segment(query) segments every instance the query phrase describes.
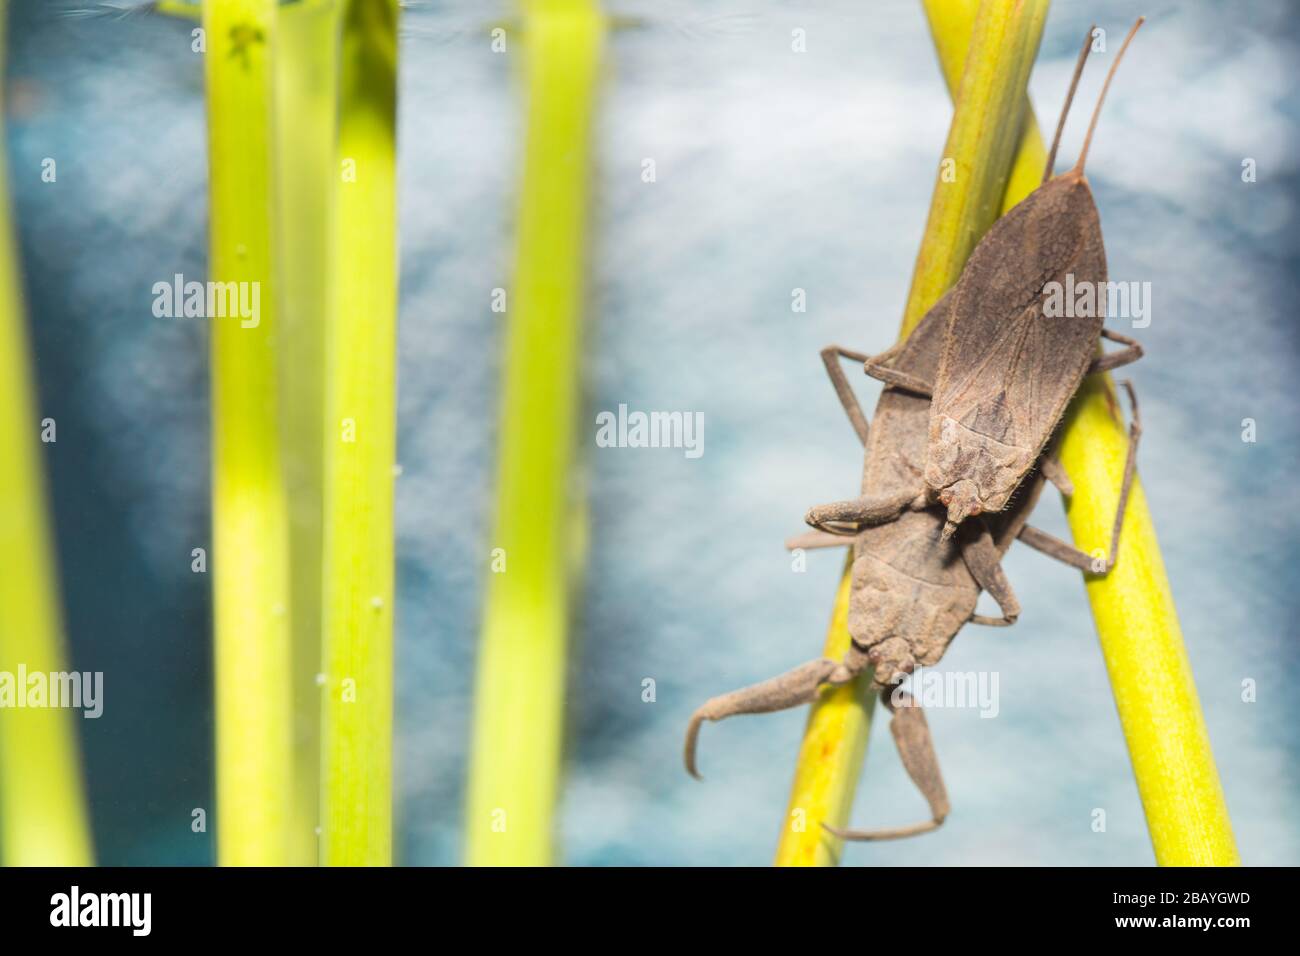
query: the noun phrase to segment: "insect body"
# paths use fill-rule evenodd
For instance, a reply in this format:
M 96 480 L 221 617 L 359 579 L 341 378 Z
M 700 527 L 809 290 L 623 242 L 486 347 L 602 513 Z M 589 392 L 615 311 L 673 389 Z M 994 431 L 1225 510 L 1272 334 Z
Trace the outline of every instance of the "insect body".
M 937 370 L 931 379 L 911 374 L 895 365 L 896 349 L 863 363 L 868 374 L 931 399 L 926 460 L 922 477 L 890 499 L 869 495 L 812 509 L 806 520 L 815 527 L 838 533 L 853 533 L 864 524 L 889 520 L 904 509 L 939 504 L 947 509 L 946 537 L 968 516 L 1001 511 L 1043 453 L 1085 375 L 1119 367 L 1142 357 L 1139 343 L 1104 328 L 1104 308 L 1092 308 L 1089 314 L 1054 315 L 1051 290 L 1067 286 L 1090 290 L 1094 307 L 1107 286 L 1107 267 L 1097 208 L 1083 171 L 1092 134 L 1115 68 L 1140 24 L 1139 19 L 1121 47 L 1096 106 L 1080 158 L 1071 170 L 1049 181 L 1051 158 L 1042 185 L 994 224 L 973 251 L 960 278 L 945 298 L 945 331 Z M 1097 358 L 1099 336 L 1125 344 L 1125 349 Z M 1089 47 L 1090 34 L 1080 55 L 1070 93 L 1071 100 Z M 1052 454 L 1043 459 L 1050 477 L 1058 473 Z
M 854 645 L 874 667 L 874 679 L 879 687 L 893 687 L 918 665 L 936 665 L 963 624 L 972 619 L 984 624 L 1010 624 L 1019 616 L 1019 606 L 998 562 L 1014 534 L 999 548 L 989 527 L 980 523 L 954 539 L 942 539 L 943 515 L 937 508 L 904 511 L 896 521 L 865 527 L 854 537 L 849 629 Z M 929 402 L 898 388 L 886 388 L 878 402 L 875 420 L 867 438 L 862 487 L 865 493 L 889 496 L 908 493 L 925 459 L 925 425 Z M 942 338 L 942 308 L 923 320 L 896 359 L 899 367 L 917 375 L 932 376 Z M 974 614 L 980 589 L 988 590 L 1002 609 L 1003 618 L 986 618 Z M 1014 512 L 1014 520 L 1022 526 L 1033 502 L 1025 499 Z M 820 542 L 815 538 L 790 544 L 809 546 Z M 836 536 L 827 536 L 819 543 L 834 544 Z
M 1000 564 L 1001 557 L 1016 538 L 1075 567 L 1090 568 L 1090 557 L 1058 539 L 1025 523 L 1045 483 L 1036 472 L 1018 497 L 1003 513 L 981 517 L 945 539 L 945 514 L 938 508 L 905 511 L 892 521 L 863 527 L 852 539 L 854 555 L 848 628 L 853 642 L 843 660 L 817 659 L 769 680 L 709 700 L 693 714 L 688 730 L 684 757 L 688 771 L 697 776 L 695 755 L 699 731 L 704 721 L 714 721 L 738 714 L 772 712 L 812 702 L 823 685 L 843 685 L 871 666 L 873 683 L 894 715 L 891 730 L 907 770 L 930 804 L 931 821 L 890 830 L 836 832 L 847 839 L 874 840 L 908 836 L 936 828 L 948 814 L 948 801 L 923 712 L 897 685 L 918 665 L 936 665 L 962 626 L 968 622 L 996 626 L 1014 623 L 1020 607 Z M 866 362 L 869 357 L 832 346 L 822 352 L 833 384 L 866 449 L 862 487 L 865 494 L 886 498 L 906 495 L 924 466 L 929 402 L 912 391 L 887 385 L 878 402 L 874 424 L 869 425 L 838 363 L 840 357 Z M 938 366 L 949 297 L 945 296 L 894 354 L 895 369 L 929 379 Z M 813 531 L 789 541 L 789 547 L 819 548 L 850 543 L 849 537 Z M 999 604 L 1003 617 L 988 617 L 974 612 L 981 589 L 989 592 Z

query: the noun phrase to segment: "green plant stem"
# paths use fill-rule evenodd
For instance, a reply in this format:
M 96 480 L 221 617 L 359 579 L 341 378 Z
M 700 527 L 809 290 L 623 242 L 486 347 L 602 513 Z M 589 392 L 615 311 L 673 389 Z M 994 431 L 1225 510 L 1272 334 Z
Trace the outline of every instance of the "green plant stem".
M 908 333 L 959 277 L 972 250 L 1001 212 L 1027 113 L 1026 85 L 1038 50 L 1048 6 L 1047 0 L 985 0 L 979 6 L 943 158 L 951 167 L 951 179 L 941 166 L 904 316 L 904 334 Z
M 210 0 L 204 4 L 209 137 L 210 217 L 210 274 L 213 281 L 255 283 L 260 290 L 260 318 L 255 326 L 237 317 L 211 318 L 213 517 L 213 591 L 217 757 L 217 853 L 222 865 L 279 865 L 289 861 L 287 833 L 292 799 L 292 704 L 288 510 L 283 481 L 278 412 L 280 397 L 276 339 L 277 323 L 272 264 L 273 72 L 270 60 L 276 16 L 276 0 Z
M 577 437 L 579 354 L 589 162 L 589 138 L 605 22 L 592 0 L 535 0 L 524 5 L 528 118 L 514 280 L 508 310 L 493 548 L 479 656 L 466 825 L 466 860 L 473 865 L 546 865 L 554 861 L 553 833 L 560 772 L 573 523 L 571 507 L 571 469 Z
M 1122 534 L 1123 558 L 1106 577 L 1087 576 L 1086 585 L 1158 863 L 1162 865 L 1235 865 L 1240 862 L 1152 521 L 1139 478 L 1135 477 Z M 1110 376 L 1095 376 L 1086 381 L 1068 410 L 1062 430 L 1061 456 L 1076 490 L 1065 503 L 1077 547 L 1090 552 L 1107 544 L 1130 438 L 1120 416 Z M 977 0 L 926 0 L 925 6 L 946 78 L 954 91 L 965 59 L 967 32 L 954 23 L 972 14 Z M 1019 154 L 1001 206 L 1004 212 L 1025 198 L 1042 180 L 1046 149 L 1031 109 L 1023 122 Z
M 395 0 L 349 0 L 343 13 L 337 185 L 336 268 L 338 307 L 328 337 L 325 514 L 325 683 L 322 717 L 322 862 L 327 865 L 390 865 L 392 858 L 393 596 L 393 493 L 396 433 L 395 403 L 397 292 L 395 117 L 398 5 Z
M 293 706 L 293 795 L 288 835 L 290 860 L 297 865 L 316 865 L 318 858 L 321 692 L 316 679 L 322 669 L 323 475 L 325 399 L 324 380 L 326 321 L 331 302 L 332 198 L 337 180 L 338 13 L 336 0 L 303 0 L 277 10 L 275 80 L 277 286 L 280 323 L 284 469 L 289 504 Z
M 959 94 L 972 35 L 972 29 L 981 0 L 921 0 L 945 82 L 955 103 Z M 1018 146 L 1002 198 L 1000 212 L 1004 214 L 1030 194 L 1041 182 L 1046 161 L 1046 150 L 1035 114 L 1026 94 Z
M 42 421 L 37 411 L 9 199 L 4 129 L 0 118 L 0 553 L 8 557 L 0 582 L 0 672 L 17 683 L 20 666 L 29 674 L 67 671 L 54 549 L 40 457 Z M 18 695 L 25 695 L 27 686 L 12 686 L 15 698 L 0 710 L 0 861 L 7 866 L 91 866 L 92 849 L 83 796 L 74 711 L 58 707 L 14 707 Z M 0 102 L 3 98 L 6 3 L 0 0 Z

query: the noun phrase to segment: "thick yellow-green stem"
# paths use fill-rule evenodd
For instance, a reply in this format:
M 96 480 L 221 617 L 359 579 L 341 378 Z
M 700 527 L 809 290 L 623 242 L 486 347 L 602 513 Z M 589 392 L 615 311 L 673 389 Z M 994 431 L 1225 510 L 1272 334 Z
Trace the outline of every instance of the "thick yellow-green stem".
M 1158 864 L 1167 866 L 1238 865 L 1239 860 L 1226 805 L 1149 509 L 1140 482 L 1135 479 L 1123 524 L 1118 562 L 1107 576 L 1086 576 L 1086 587 Z M 1067 413 L 1059 458 L 1074 483 L 1074 495 L 1065 502 L 1076 546 L 1090 553 L 1106 552 L 1123 473 L 1129 437 L 1108 376 L 1091 376 L 1086 382 Z
M 325 437 L 325 683 L 322 716 L 322 815 L 321 862 L 327 865 L 389 865 L 392 861 L 393 596 L 393 506 L 396 430 L 397 215 L 396 202 L 396 78 L 398 5 L 396 0 L 349 0 L 343 10 L 335 240 L 337 312 L 328 334 Z
M 837 866 L 843 843 L 822 829 L 821 824 L 846 827 L 864 760 L 877 694 L 871 690 L 869 675 L 847 685 L 823 693 L 811 709 L 800 748 L 787 811 L 774 862 L 777 866 Z M 822 654 L 835 660 L 843 657 L 851 642 L 847 624 L 851 591 L 850 556 L 839 585 Z
M 515 269 L 508 310 L 494 534 L 478 669 L 466 826 L 466 861 L 478 865 L 545 865 L 553 862 L 553 818 L 558 794 L 564 702 L 571 532 L 571 467 L 577 439 L 579 352 L 589 160 L 588 145 L 605 21 L 593 0 L 531 0 L 523 5 L 528 116 Z
M 1027 114 L 1026 84 L 1038 49 L 1049 3 L 1043 0 L 983 0 L 976 13 L 967 59 L 955 98 L 956 106 L 904 316 L 903 333 L 908 334 L 937 300 L 957 281 L 971 251 L 1000 214 Z
M 1113 687 L 1158 862 L 1163 865 L 1232 864 L 1238 862 L 1232 832 L 1145 495 L 1136 480 L 1122 533 L 1122 560 L 1107 577 L 1088 576 L 1086 586 Z M 1090 552 L 1109 547 L 1111 520 L 1122 478 L 1128 439 L 1108 376 L 1089 378 L 1067 415 L 1061 457 L 1075 484 L 1075 494 L 1065 504 L 1077 547 Z M 959 24 L 964 15 L 972 15 L 979 0 L 926 0 L 926 8 L 945 75 L 953 88 L 965 56 L 966 30 Z M 1042 138 L 1031 112 L 1023 125 L 1020 154 L 1004 197 L 1003 212 L 1015 205 L 1040 184 L 1045 160 Z
M 339 0 L 306 0 L 279 8 L 276 27 L 275 80 L 277 306 L 280 319 L 280 358 L 285 477 L 290 520 L 293 729 L 293 795 L 288 835 L 290 861 L 297 865 L 315 865 L 318 858 L 321 692 L 316 679 L 322 668 L 322 542 L 325 337 L 333 271 L 330 267 L 333 189 L 338 180 L 337 137 Z
M 276 13 L 276 0 L 210 0 L 204 4 L 209 141 L 210 217 L 210 274 L 213 281 L 239 283 L 258 307 L 256 316 L 210 316 L 211 336 L 213 511 L 213 587 L 217 761 L 217 852 L 222 865 L 277 865 L 288 861 L 292 789 L 292 676 L 289 619 L 289 539 L 278 414 L 280 395 L 276 344 L 277 322 L 272 276 L 273 142 L 273 71 L 270 57 Z
M 955 96 L 956 106 L 900 332 L 904 338 L 959 276 L 968 255 L 1002 209 L 1013 166 L 1029 167 L 1033 150 L 1042 151 L 1041 140 L 1020 136 L 1027 108 L 1026 86 L 1046 18 L 1048 0 L 984 0 L 976 10 L 972 4 L 926 4 L 932 29 L 943 29 L 946 41 L 937 43 L 951 86 L 961 45 L 951 34 L 964 31 L 969 37 L 969 52 Z M 863 761 L 875 695 L 867 691 L 870 673 L 851 684 L 827 692 L 812 706 L 801 747 L 775 864 L 782 866 L 824 866 L 837 864 L 842 846 L 821 827 L 822 823 L 845 827 Z M 848 647 L 848 570 L 846 565 L 823 653 L 838 660 Z
M 946 84 L 955 102 L 961 83 L 980 0 L 921 0 Z M 1010 175 L 1003 191 L 1000 212 L 1005 213 L 1036 189 L 1042 180 L 1046 158 L 1046 150 L 1033 109 L 1026 96 L 1018 146 L 1016 150 Z
M 0 574 L 0 861 L 9 866 L 91 866 L 92 850 L 84 803 L 74 710 L 57 707 L 18 707 L 28 702 L 26 682 L 19 675 L 67 671 L 55 560 L 40 457 L 42 421 L 37 412 L 9 202 L 5 140 L 0 119 L 0 554 L 7 556 L 4 572 Z M 0 0 L 0 103 L 3 95 L 6 4 Z

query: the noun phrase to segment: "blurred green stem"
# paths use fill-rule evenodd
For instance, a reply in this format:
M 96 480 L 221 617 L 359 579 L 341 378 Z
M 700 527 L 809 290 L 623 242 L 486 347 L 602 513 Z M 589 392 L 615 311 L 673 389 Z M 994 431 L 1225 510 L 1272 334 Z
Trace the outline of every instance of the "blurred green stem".
M 4 572 L 0 574 L 0 682 L 9 679 L 14 696 L 0 708 L 0 860 L 7 866 L 91 866 L 92 850 L 83 797 L 74 710 L 62 707 L 16 707 L 15 702 L 29 688 L 16 685 L 20 666 L 29 674 L 67 671 L 55 560 L 38 438 L 44 426 L 37 410 L 7 185 L 7 156 L 3 124 L 0 118 L 0 554 L 7 556 Z M 6 2 L 0 0 L 0 99 L 3 103 Z
M 508 310 L 492 553 L 479 655 L 466 825 L 466 860 L 473 865 L 546 865 L 554 862 L 554 821 L 561 761 L 572 536 L 571 468 L 578 434 L 579 358 L 589 166 L 589 140 L 605 21 L 593 0 L 532 0 L 523 6 L 528 117 L 514 279 Z
M 282 347 L 280 357 L 285 479 L 289 504 L 292 628 L 293 791 L 289 834 L 289 859 L 296 865 L 316 865 L 318 858 L 316 829 L 319 821 L 321 692 L 316 679 L 322 668 L 323 473 L 325 398 L 324 384 L 325 338 L 331 295 L 332 192 L 337 181 L 338 0 L 306 0 L 279 8 L 274 62 L 277 183 L 277 285 Z
M 289 862 L 289 822 L 292 816 L 292 707 L 288 507 L 283 480 L 279 409 L 281 398 L 276 334 L 279 330 L 272 264 L 273 228 L 273 71 L 271 63 L 276 15 L 276 0 L 209 0 L 204 4 L 209 140 L 210 277 L 213 281 L 247 283 L 259 291 L 260 313 L 255 323 L 236 317 L 211 317 L 213 592 L 217 758 L 217 856 L 221 865 L 280 865 Z
M 325 683 L 322 717 L 322 862 L 327 865 L 390 865 L 392 860 L 393 590 L 393 506 L 396 430 L 397 226 L 396 191 L 396 88 L 398 3 L 394 0 L 349 0 L 343 13 L 336 190 L 335 269 L 337 313 L 330 325 L 327 349 L 325 443 Z

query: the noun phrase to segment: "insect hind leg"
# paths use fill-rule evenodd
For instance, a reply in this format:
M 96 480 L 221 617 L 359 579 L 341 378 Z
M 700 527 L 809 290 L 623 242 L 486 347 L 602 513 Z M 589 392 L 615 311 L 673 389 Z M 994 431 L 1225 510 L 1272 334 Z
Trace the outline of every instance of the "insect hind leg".
M 913 781 L 926 799 L 931 811 L 931 820 L 907 826 L 874 830 L 839 829 L 823 823 L 823 827 L 836 836 L 847 841 L 880 841 L 904 838 L 932 831 L 941 826 L 951 809 L 927 722 L 922 709 L 911 695 L 901 692 L 894 692 L 900 698 L 895 704 L 889 694 L 883 694 L 881 699 L 893 714 L 890 730 L 905 768 Z
M 697 779 L 702 779 L 697 769 L 696 752 L 700 729 L 705 721 L 718 721 L 734 715 L 768 713 L 787 709 L 815 701 L 822 685 L 837 686 L 851 681 L 869 665 L 866 657 L 852 647 L 841 662 L 825 658 L 812 660 L 776 677 L 712 698 L 695 711 L 689 722 L 684 749 L 684 760 L 687 771 Z

